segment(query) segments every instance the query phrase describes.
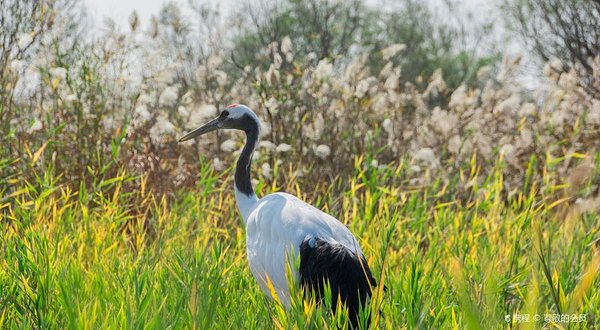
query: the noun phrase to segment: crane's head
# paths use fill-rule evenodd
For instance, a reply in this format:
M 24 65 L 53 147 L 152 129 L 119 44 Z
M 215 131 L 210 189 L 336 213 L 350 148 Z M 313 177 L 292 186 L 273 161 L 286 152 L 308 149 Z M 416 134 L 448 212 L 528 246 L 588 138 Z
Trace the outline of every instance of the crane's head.
M 249 108 L 245 105 L 237 104 L 232 104 L 223 110 L 218 117 L 204 125 L 190 132 L 179 139 L 179 142 L 183 142 L 204 134 L 210 132 L 220 129 L 236 129 L 245 131 L 247 134 L 252 133 L 258 134 L 260 130 L 260 123 L 256 114 Z

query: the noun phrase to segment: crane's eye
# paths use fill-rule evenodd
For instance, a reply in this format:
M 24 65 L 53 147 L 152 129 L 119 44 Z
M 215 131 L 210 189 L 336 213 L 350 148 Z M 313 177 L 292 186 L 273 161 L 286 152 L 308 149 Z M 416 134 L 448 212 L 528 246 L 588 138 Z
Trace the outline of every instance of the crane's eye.
M 226 110 L 224 110 L 221 114 L 219 118 L 220 120 L 224 120 L 225 119 L 229 116 L 229 112 Z

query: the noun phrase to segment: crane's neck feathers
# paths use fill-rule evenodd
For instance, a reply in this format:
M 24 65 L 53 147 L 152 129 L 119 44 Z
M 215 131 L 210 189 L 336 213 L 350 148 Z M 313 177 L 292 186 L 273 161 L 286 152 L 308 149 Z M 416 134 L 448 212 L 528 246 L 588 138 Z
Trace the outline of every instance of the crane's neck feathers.
M 250 173 L 253 154 L 259 139 L 260 131 L 260 124 L 257 117 L 245 114 L 238 120 L 239 124 L 238 128 L 244 131 L 246 135 L 246 142 L 241 154 L 236 163 L 235 178 L 235 189 L 236 201 L 245 223 L 251 211 L 258 201 L 252 186 Z

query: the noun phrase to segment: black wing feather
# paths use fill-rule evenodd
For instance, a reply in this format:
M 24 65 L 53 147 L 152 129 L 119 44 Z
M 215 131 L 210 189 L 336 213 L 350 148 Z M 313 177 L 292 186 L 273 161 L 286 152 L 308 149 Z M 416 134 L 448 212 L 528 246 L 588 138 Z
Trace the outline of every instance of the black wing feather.
M 314 291 L 318 298 L 323 299 L 324 295 L 324 283 L 329 282 L 332 295 L 332 307 L 336 308 L 339 296 L 343 303 L 348 309 L 349 319 L 354 329 L 358 329 L 358 317 L 360 311 L 372 294 L 372 288 L 376 286 L 376 282 L 364 257 L 360 257 L 353 251 L 340 244 L 328 242 L 315 237 L 305 239 L 300 246 L 300 284 L 310 291 Z

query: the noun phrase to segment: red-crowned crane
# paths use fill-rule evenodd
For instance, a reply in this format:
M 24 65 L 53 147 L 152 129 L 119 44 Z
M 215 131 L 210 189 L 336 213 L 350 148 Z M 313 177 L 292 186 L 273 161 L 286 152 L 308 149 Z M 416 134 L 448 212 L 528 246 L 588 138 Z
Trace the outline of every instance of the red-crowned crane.
M 233 104 L 223 110 L 217 118 L 183 136 L 179 141 L 185 141 L 218 129 L 235 129 L 244 131 L 246 135 L 246 142 L 236 165 L 234 185 L 236 201 L 246 227 L 247 256 L 250 269 L 263 292 L 273 299 L 268 283 L 270 281 L 280 301 L 288 307 L 290 302 L 288 283 L 286 276 L 286 262 L 300 258 L 298 273 L 293 275 L 306 290 L 314 291 L 321 300 L 324 294 L 324 283 L 329 283 L 332 295 L 332 305 L 335 309 L 339 297 L 348 310 L 350 323 L 357 329 L 359 312 L 371 297 L 372 289 L 376 284 L 365 258 L 356 239 L 347 227 L 335 218 L 287 193 L 274 193 L 258 199 L 253 190 L 250 175 L 252 158 L 260 133 L 260 123 L 256 114 L 245 105 Z

